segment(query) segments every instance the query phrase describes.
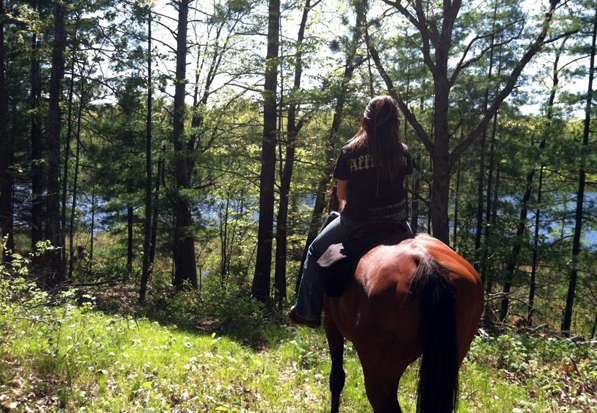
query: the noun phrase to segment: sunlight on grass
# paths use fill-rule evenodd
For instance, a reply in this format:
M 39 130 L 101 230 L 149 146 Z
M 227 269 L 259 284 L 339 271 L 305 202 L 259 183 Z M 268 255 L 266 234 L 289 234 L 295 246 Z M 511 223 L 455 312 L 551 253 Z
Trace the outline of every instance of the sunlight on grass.
M 254 349 L 217 334 L 195 334 L 145 319 L 137 320 L 104 314 L 89 309 L 68 306 L 51 310 L 57 313 L 59 322 L 54 325 L 31 319 L 11 319 L 6 315 L 2 320 L 3 336 L 0 369 L 13 372 L 0 375 L 0 393 L 5 407 L 8 400 L 16 412 L 45 405 L 48 411 L 155 411 L 314 412 L 326 411 L 329 405 L 328 378 L 330 364 L 324 330 L 294 329 L 279 325 L 277 342 L 272 336 L 270 345 L 262 349 Z M 529 388 L 519 385 L 490 361 L 500 362 L 492 346 L 502 344 L 475 339 L 470 357 L 463 365 L 461 377 L 461 399 L 459 412 L 538 412 L 560 410 L 547 392 L 529 382 Z M 345 366 L 347 378 L 342 401 L 342 412 L 370 411 L 364 388 L 362 371 L 354 350 L 349 342 L 346 348 Z M 417 365 L 408 370 L 402 380 L 399 398 L 404 411 L 414 411 Z

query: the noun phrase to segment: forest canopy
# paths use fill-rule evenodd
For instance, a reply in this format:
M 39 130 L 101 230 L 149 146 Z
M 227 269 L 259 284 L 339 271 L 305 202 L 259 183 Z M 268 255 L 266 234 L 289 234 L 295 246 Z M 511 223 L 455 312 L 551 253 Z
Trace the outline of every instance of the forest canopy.
M 594 1 L 553 0 L 530 3 L 507 0 L 435 2 L 301 0 L 293 2 L 246 0 L 212 1 L 1 1 L 0 22 L 0 223 L 4 263 L 34 253 L 27 278 L 44 290 L 117 280 L 138 289 L 139 301 L 168 288 L 251 295 L 259 301 L 283 305 L 294 295 L 305 251 L 326 214 L 332 169 L 340 148 L 358 131 L 361 113 L 370 98 L 388 93 L 396 99 L 402 114 L 401 133 L 413 156 L 415 172 L 408 180 L 409 221 L 414 232 L 429 232 L 466 257 L 482 275 L 486 291 L 485 323 L 522 322 L 593 337 L 597 323 L 596 249 L 597 245 L 594 67 L 596 14 Z

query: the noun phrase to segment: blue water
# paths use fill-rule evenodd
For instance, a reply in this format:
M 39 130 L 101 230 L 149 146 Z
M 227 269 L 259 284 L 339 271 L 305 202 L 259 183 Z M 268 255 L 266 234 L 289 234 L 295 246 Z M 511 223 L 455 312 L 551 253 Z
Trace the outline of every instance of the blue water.
M 561 211 L 565 208 L 568 211 L 569 215 L 565 222 L 553 220 L 542 211 L 542 221 L 540 234 L 544 236 L 549 240 L 554 240 L 559 238 L 563 232 L 570 235 L 574 230 L 574 213 L 576 206 L 575 194 L 568 194 L 564 203 L 564 196 L 560 197 Z M 126 209 L 119 212 L 106 212 L 102 211 L 102 206 L 106 204 L 105 200 L 97 197 L 96 202 L 95 233 L 109 230 L 110 217 L 121 212 L 125 220 Z M 597 223 L 593 218 L 593 221 L 585 220 L 583 228 L 582 241 L 584 245 L 593 249 L 597 249 Z M 88 227 L 91 223 L 91 206 L 88 199 L 79 199 L 78 208 L 86 213 L 80 218 Z M 597 207 L 597 192 L 587 192 L 585 195 L 585 211 L 595 211 Z M 202 211 L 203 217 L 212 220 L 217 221 L 218 215 L 215 210 L 207 210 Z M 513 204 L 515 208 L 518 208 L 519 201 L 509 196 L 505 196 L 500 200 Z M 303 204 L 308 206 L 313 207 L 315 201 L 313 196 L 303 199 Z M 535 210 L 529 210 L 527 217 L 529 221 L 528 228 L 535 219 Z M 255 210 L 252 218 L 257 224 L 258 220 L 258 211 Z

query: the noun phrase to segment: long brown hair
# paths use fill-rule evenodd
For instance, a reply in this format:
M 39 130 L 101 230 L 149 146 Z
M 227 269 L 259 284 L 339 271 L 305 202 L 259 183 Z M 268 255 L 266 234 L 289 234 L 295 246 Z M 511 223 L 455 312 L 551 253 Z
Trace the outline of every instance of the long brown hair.
M 400 122 L 400 116 L 396 102 L 391 96 L 377 96 L 370 100 L 361 119 L 361 127 L 359 131 L 350 142 L 350 146 L 355 149 L 367 147 L 371 155 L 373 163 L 379 175 L 384 178 L 393 181 L 397 175 L 399 170 L 403 163 L 403 158 L 404 150 L 399 126 Z

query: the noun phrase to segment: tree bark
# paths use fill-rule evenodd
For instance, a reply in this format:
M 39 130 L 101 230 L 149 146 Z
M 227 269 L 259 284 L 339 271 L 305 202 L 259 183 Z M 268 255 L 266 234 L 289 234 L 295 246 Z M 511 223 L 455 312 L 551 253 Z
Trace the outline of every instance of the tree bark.
M 43 143 L 42 136 L 42 121 L 40 103 L 41 93 L 42 89 L 40 63 L 41 43 L 34 32 L 32 39 L 31 72 L 31 155 L 32 206 L 31 227 L 31 250 L 34 251 L 38 242 L 43 240 L 43 224 L 44 220 L 43 213 L 43 194 L 44 180 L 43 155 L 42 147 Z M 39 11 L 39 1 L 35 8 Z
M 264 126 L 261 159 L 259 210 L 259 222 L 255 271 L 252 287 L 252 296 L 261 301 L 269 301 L 274 210 L 274 194 L 276 155 L 276 130 L 277 112 L 276 108 L 278 67 L 280 12 L 280 0 L 269 0 L 268 21 L 268 38 L 265 75 L 265 83 L 263 95 L 264 99 Z
M 458 231 L 458 212 L 459 200 L 458 198 L 460 193 L 461 171 L 460 167 L 458 167 L 457 175 L 456 180 L 456 189 L 454 197 L 455 200 L 454 213 L 453 240 L 453 247 L 455 251 L 458 251 L 458 237 L 457 239 Z
M 88 272 L 92 274 L 93 270 L 94 250 L 95 230 L 95 187 L 92 189 L 91 208 L 91 218 L 90 239 L 90 243 L 89 264 Z
M 60 153 L 61 113 L 60 105 L 61 93 L 61 83 L 64 76 L 65 65 L 64 54 L 66 41 L 65 22 L 65 5 L 59 1 L 55 5 L 54 19 L 55 29 L 52 53 L 52 65 L 50 85 L 48 131 L 48 150 L 47 157 L 48 161 L 47 184 L 47 224 L 45 229 L 46 237 L 56 249 L 47 252 L 49 264 L 49 273 L 46 280 L 47 287 L 52 288 L 65 280 L 65 264 L 62 251 L 64 247 L 60 217 L 60 184 L 59 180 L 60 170 Z
M 126 172 L 127 176 L 126 180 L 127 202 L 127 262 L 126 267 L 127 269 L 126 280 L 133 274 L 134 246 L 134 211 L 132 201 L 131 199 L 133 195 L 133 177 L 132 162 L 128 161 Z M 132 130 L 126 131 L 127 138 L 126 142 L 129 156 L 132 155 L 134 143 Z
M 176 56 L 176 76 L 173 121 L 173 137 L 175 152 L 175 168 L 177 193 L 175 203 L 175 209 L 176 225 L 174 245 L 174 263 L 175 267 L 174 286 L 179 290 L 183 288 L 185 281 L 190 282 L 193 288 L 197 288 L 197 277 L 193 227 L 193 220 L 191 212 L 189 195 L 181 192 L 190 189 L 190 181 L 188 167 L 188 154 L 186 153 L 184 120 L 185 116 L 185 106 L 187 42 L 188 18 L 189 0 L 183 0 L 178 3 L 178 25 L 176 39 L 177 43 Z
M 152 212 L 152 107 L 153 103 L 152 98 L 153 87 L 152 80 L 152 7 L 148 7 L 148 38 L 147 61 L 148 68 L 147 71 L 147 106 L 146 129 L 146 175 L 145 196 L 146 194 L 145 207 L 144 240 L 143 251 L 143 264 L 139 295 L 139 301 L 142 305 L 145 301 L 147 285 L 151 272 L 150 253 L 151 247 L 152 227 L 151 222 Z
M 69 265 L 68 278 L 72 280 L 74 265 L 74 248 L 75 216 L 77 203 L 78 177 L 80 161 L 80 149 L 81 145 L 80 138 L 81 126 L 82 110 L 84 99 L 83 93 L 79 105 L 77 119 L 76 144 L 75 163 L 75 167 L 73 180 L 72 199 L 72 203 L 69 227 Z
M 12 204 L 13 192 L 13 177 L 10 169 L 12 161 L 12 143 L 7 128 L 7 99 L 5 73 L 5 62 L 6 56 L 4 44 L 4 20 L 6 16 L 4 8 L 3 0 L 0 0 L 0 146 L 2 149 L 0 152 L 0 248 L 2 261 L 8 259 L 7 250 L 14 251 L 13 220 L 13 208 Z M 6 248 L 3 248 L 5 236 L 7 238 Z
M 150 253 L 150 267 L 152 266 L 155 258 L 156 246 L 158 224 L 159 214 L 159 204 L 160 186 L 160 182 L 164 180 L 165 168 L 165 160 L 162 154 L 162 158 L 158 162 L 158 170 L 155 187 L 153 208 L 152 229 L 152 235 Z M 164 154 L 165 150 L 162 151 Z
M 77 36 L 79 20 L 79 16 L 77 16 L 73 35 L 73 42 L 71 52 L 70 78 L 67 102 L 67 120 L 66 124 L 67 128 L 64 154 L 64 158 L 62 182 L 61 223 L 63 240 L 61 244 L 65 245 L 66 230 L 67 200 L 69 159 L 71 150 L 72 126 L 72 120 L 73 104 L 75 80 L 74 69 L 75 71 L 75 58 L 77 43 Z M 66 248 L 63 249 L 63 259 L 66 263 Z M 72 271 L 69 263 L 69 279 L 72 275 Z M 72 260 L 72 253 L 70 257 Z
M 572 260 L 569 275 L 569 284 L 565 310 L 561 330 L 567 336 L 570 332 L 573 308 L 578 272 L 579 256 L 580 252 L 583 215 L 583 208 L 586 174 L 585 169 L 587 160 L 586 157 L 589 150 L 589 140 L 594 77 L 597 29 L 597 12 L 596 10 L 593 24 L 592 43 L 590 58 L 589 81 L 586 104 L 583 138 L 583 148 L 581 152 L 576 208 L 575 217 L 575 227 L 572 250 Z

